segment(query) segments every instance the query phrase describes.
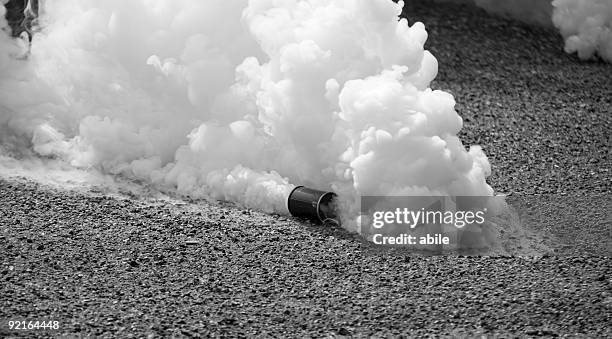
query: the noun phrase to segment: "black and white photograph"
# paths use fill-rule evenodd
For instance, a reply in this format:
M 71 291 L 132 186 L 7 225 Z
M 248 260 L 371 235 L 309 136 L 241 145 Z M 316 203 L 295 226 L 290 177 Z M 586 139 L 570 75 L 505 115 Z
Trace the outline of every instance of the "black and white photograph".
M 0 338 L 612 338 L 612 0 L 0 0 Z

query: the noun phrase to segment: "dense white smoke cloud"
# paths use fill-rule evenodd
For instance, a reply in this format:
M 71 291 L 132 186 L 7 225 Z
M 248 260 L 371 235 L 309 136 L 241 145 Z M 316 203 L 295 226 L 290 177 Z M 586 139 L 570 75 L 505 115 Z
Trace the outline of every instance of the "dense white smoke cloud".
M 149 0 L 58 0 L 42 2 L 41 32 L 35 36 L 29 58 L 16 58 L 23 46 L 3 33 L 0 37 L 0 140 L 5 153 L 22 155 L 31 151 L 40 156 L 60 158 L 78 167 L 92 168 L 144 181 L 188 196 L 230 200 L 270 212 L 286 213 L 287 194 L 297 184 L 333 190 L 340 194 L 346 226 L 354 230 L 360 195 L 404 194 L 409 195 L 493 195 L 492 189 L 485 181 L 491 170 L 483 151 L 475 145 L 468 152 L 456 135 L 463 125 L 450 94 L 427 88 L 437 72 L 437 59 L 423 48 L 427 35 L 423 24 L 397 20 L 403 5 L 386 0 L 256 0 L 248 1 Z
M 503 1 L 495 0 L 435 0 L 440 2 L 473 3 L 489 12 L 531 23 L 547 26 L 553 24 L 558 29 L 565 40 L 565 52 L 570 53 L 577 53 L 580 59 L 586 60 L 598 56 L 608 62 L 612 62 L 612 0 L 507 0 Z

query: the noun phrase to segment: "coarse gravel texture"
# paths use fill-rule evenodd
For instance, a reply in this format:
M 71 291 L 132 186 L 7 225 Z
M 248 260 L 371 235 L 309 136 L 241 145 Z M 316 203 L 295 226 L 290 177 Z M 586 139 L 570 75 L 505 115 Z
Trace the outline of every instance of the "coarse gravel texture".
M 461 137 L 466 144 L 482 144 L 494 168 L 490 183 L 499 192 L 510 193 L 509 201 L 517 207 L 526 226 L 546 237 L 551 250 L 538 256 L 428 256 L 378 248 L 336 227 L 314 225 L 291 218 L 269 215 L 223 203 L 215 204 L 61 189 L 18 178 L 0 178 L 0 319 L 4 319 L 0 336 L 186 337 L 191 336 L 271 336 L 275 337 L 392 336 L 585 337 L 598 338 L 611 337 L 612 303 L 610 151 L 612 67 L 600 62 L 582 62 L 562 52 L 562 41 L 556 32 L 489 16 L 479 9 L 458 5 L 408 2 L 405 12 L 410 22 L 425 21 L 431 35 L 427 46 L 438 59 L 441 69 L 433 87 L 453 92 L 465 124 Z M 60 320 L 59 332 L 6 332 L 4 322 L 16 318 Z

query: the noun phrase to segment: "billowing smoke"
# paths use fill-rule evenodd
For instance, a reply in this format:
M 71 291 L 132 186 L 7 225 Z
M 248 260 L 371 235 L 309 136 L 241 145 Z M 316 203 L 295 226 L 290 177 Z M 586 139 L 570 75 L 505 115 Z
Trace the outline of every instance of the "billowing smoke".
M 437 59 L 422 47 L 428 37 L 423 24 L 397 20 L 403 5 L 387 0 L 249 0 L 201 1 L 197 0 L 54 0 L 41 3 L 40 30 L 34 37 L 29 55 L 24 40 L 0 35 L 0 139 L 4 155 L 54 157 L 77 167 L 91 168 L 152 184 L 161 189 L 199 198 L 225 199 L 269 212 L 286 213 L 286 196 L 296 184 L 338 192 L 347 228 L 354 228 L 361 195 L 493 195 L 492 188 L 484 181 L 490 172 L 489 162 L 479 146 L 466 149 L 457 136 L 462 124 L 450 94 L 428 88 L 437 71 Z
M 529 23 L 547 26 L 554 25 L 558 29 L 565 40 L 565 52 L 570 53 L 577 53 L 580 59 L 587 60 L 598 56 L 608 62 L 612 62 L 612 0 L 552 0 L 507 0 L 503 1 L 495 0 L 435 0 L 440 2 L 473 3 L 489 12 L 523 21 Z

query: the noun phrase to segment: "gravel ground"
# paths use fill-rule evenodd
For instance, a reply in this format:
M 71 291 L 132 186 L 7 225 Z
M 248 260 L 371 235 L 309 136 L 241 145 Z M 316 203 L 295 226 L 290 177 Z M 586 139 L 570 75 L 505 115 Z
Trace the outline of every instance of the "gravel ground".
M 63 335 L 119 337 L 218 336 L 403 336 L 552 336 L 604 338 L 612 336 L 612 269 L 610 254 L 612 250 L 610 152 L 612 66 L 597 62 L 582 62 L 563 53 L 561 39 L 555 32 L 488 16 L 481 10 L 447 4 L 428 5 L 411 2 L 405 10 L 410 21 L 425 21 L 430 32 L 428 47 L 440 61 L 440 73 L 433 87 L 454 92 L 465 126 L 462 137 L 466 144 L 482 144 L 495 171 L 490 181 L 497 191 L 508 193 L 530 230 L 545 235 L 551 250 L 542 256 L 467 257 L 463 256 L 429 257 L 412 253 L 381 250 L 338 228 L 313 225 L 296 220 L 238 208 L 233 205 L 109 195 L 97 192 L 67 191 L 16 178 L 0 178 L 0 318 L 55 319 L 62 323 L 59 332 L 28 332 L 29 336 Z M 0 329 L 0 336 L 17 335 Z

